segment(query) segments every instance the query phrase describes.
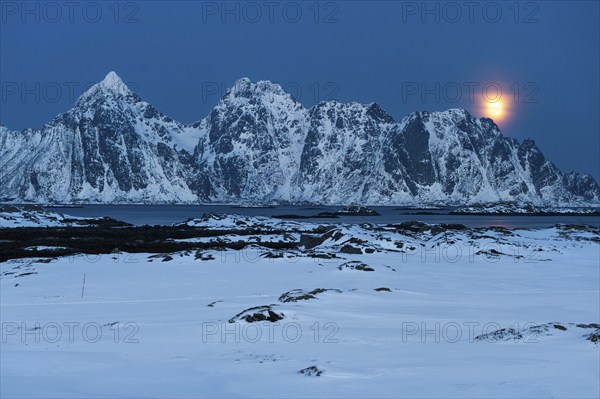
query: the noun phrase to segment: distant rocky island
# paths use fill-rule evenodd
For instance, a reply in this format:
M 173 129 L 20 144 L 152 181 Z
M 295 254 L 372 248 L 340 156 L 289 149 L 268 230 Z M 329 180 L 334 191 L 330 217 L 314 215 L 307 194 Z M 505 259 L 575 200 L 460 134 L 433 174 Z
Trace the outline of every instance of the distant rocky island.
M 600 216 L 600 208 L 580 207 L 550 207 L 538 206 L 531 204 L 503 203 L 497 204 L 484 204 L 458 208 L 449 212 L 450 215 L 492 215 L 521 216 L 529 215 L 536 216 Z

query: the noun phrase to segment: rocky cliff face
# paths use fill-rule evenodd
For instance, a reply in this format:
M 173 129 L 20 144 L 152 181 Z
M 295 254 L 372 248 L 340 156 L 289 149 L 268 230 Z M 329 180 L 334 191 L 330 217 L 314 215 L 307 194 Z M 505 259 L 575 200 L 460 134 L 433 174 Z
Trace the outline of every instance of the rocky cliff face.
M 307 110 L 277 85 L 267 82 L 252 83 L 247 79 L 241 79 L 223 97 L 207 118 L 196 124 L 201 133 L 201 137 L 194 153 L 199 171 L 209 176 L 210 184 L 209 196 L 214 200 L 225 202 L 247 199 L 253 201 L 267 201 L 277 198 L 289 199 L 296 173 L 299 167 L 300 157 L 307 130 Z
M 127 203 L 190 203 L 199 202 L 266 203 L 277 201 L 343 204 L 355 202 L 367 204 L 467 204 L 484 202 L 513 201 L 554 204 L 600 203 L 600 189 L 593 177 L 572 172 L 563 173 L 547 160 L 531 139 L 522 142 L 503 136 L 492 120 L 474 117 L 461 108 L 441 112 L 416 112 L 397 122 L 377 104 L 364 105 L 355 103 L 323 102 L 309 109 L 305 108 L 277 85 L 266 81 L 254 83 L 242 78 L 228 91 L 207 117 L 192 125 L 183 125 L 162 114 L 129 90 L 115 73 L 111 72 L 103 80 L 81 96 L 73 108 L 38 130 L 32 129 L 16 132 L 0 126 L 0 198 L 6 201 Z

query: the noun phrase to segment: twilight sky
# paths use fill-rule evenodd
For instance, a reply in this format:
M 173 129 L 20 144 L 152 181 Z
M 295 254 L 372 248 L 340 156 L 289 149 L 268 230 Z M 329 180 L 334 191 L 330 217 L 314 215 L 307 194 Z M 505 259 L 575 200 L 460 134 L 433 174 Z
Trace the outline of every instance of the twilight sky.
M 166 114 L 186 124 L 205 117 L 225 90 L 241 77 L 278 82 L 308 107 L 322 100 L 335 99 L 346 102 L 379 103 L 398 120 L 414 110 L 443 110 L 460 106 L 479 116 L 490 115 L 484 106 L 500 98 L 500 115 L 494 118 L 504 134 L 521 140 L 529 136 L 560 169 L 589 173 L 600 181 L 600 9 L 598 1 L 481 2 L 363 1 L 267 1 L 245 2 L 197 1 L 93 2 L 28 2 L 0 0 L 0 123 L 12 129 L 39 127 L 59 113 L 67 110 L 86 87 L 102 79 L 112 69 L 142 97 Z

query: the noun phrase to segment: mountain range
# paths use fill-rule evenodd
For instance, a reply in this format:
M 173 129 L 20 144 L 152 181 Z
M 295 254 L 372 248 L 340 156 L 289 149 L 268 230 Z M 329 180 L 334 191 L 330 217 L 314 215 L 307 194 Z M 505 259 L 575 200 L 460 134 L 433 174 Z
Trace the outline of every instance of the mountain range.
M 376 103 L 364 104 L 326 101 L 307 109 L 277 84 L 266 81 L 252 82 L 246 78 L 240 79 L 224 95 L 207 117 L 193 124 L 182 124 L 160 112 L 129 89 L 115 72 L 110 72 L 105 79 L 85 92 L 70 110 L 56 117 L 40 129 L 10 130 L 0 124 L 0 202 L 67 203 L 225 203 L 248 204 L 293 203 L 389 205 L 467 204 L 515 201 L 550 205 L 599 204 L 600 188 L 591 175 L 561 171 L 545 157 L 532 140 L 518 141 L 503 135 L 492 119 L 475 117 L 463 109 L 452 109 L 442 112 L 414 112 L 397 122 Z

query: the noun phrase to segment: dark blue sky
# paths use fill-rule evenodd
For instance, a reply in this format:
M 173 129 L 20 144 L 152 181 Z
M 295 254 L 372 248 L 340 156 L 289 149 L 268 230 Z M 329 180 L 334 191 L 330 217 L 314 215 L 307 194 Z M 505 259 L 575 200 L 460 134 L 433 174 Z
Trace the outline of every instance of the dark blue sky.
M 501 100 L 510 110 L 498 123 L 504 134 L 519 139 L 531 136 L 549 158 L 562 169 L 590 173 L 600 179 L 600 13 L 598 1 L 475 2 L 317 2 L 271 1 L 243 2 L 160 1 L 132 2 L 27 2 L 2 0 L 0 27 L 0 77 L 2 84 L 0 123 L 14 129 L 38 127 L 69 108 L 85 86 L 100 80 L 113 69 L 144 99 L 180 122 L 192 122 L 203 118 L 216 103 L 222 92 L 240 77 L 278 81 L 307 106 L 332 98 L 342 101 L 378 102 L 398 120 L 412 111 L 463 107 L 477 115 L 483 115 L 483 88 L 492 99 L 498 86 L 503 89 Z

